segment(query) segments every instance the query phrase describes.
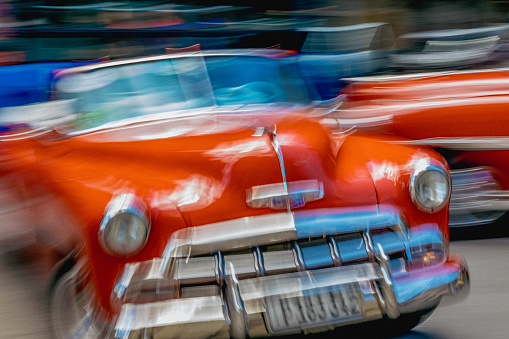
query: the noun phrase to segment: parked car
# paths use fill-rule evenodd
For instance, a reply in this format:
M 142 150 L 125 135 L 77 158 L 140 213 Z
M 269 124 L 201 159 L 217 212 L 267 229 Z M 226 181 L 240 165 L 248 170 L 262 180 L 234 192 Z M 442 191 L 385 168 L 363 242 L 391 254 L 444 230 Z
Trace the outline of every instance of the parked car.
M 405 143 L 431 146 L 444 155 L 452 171 L 452 195 L 450 207 L 450 227 L 474 226 L 492 223 L 500 219 L 509 208 L 509 148 L 507 144 L 509 120 L 507 115 L 509 74 L 505 69 L 480 70 L 425 73 L 411 75 L 370 77 L 350 79 L 350 84 L 342 90 L 343 103 L 335 116 L 348 124 L 365 119 L 358 127 L 382 130 L 391 134 L 411 139 Z
M 43 102 L 49 100 L 51 91 L 51 84 L 54 72 L 65 68 L 74 67 L 98 61 L 69 61 L 67 62 L 47 62 L 25 63 L 5 65 L 1 65 L 0 70 L 0 108 L 16 106 L 39 102 Z
M 396 42 L 395 47 L 389 58 L 389 63 L 393 69 L 407 71 L 438 69 L 455 69 L 475 66 L 484 63 L 494 63 L 499 62 L 501 58 L 505 59 L 508 25 L 493 25 L 484 27 L 461 29 L 452 29 L 407 33 L 399 36 Z
M 55 78 L 51 115 L 21 121 L 20 115 L 11 115 L 16 125 L 0 135 L 2 186 L 12 205 L 3 208 L 2 227 L 12 227 L 38 244 L 37 259 L 52 268 L 50 310 L 56 338 L 83 337 L 152 338 L 250 337 L 330 330 L 338 326 L 377 324 L 377 334 L 389 329 L 399 332 L 410 330 L 435 309 L 444 297 L 468 295 L 469 277 L 465 260 L 449 250 L 448 213 L 450 179 L 446 160 L 427 146 L 389 144 L 384 134 L 358 132 L 333 134 L 316 119 L 331 110 L 323 103 L 311 105 L 313 95 L 297 75 L 296 63 L 283 51 L 226 51 L 180 53 L 107 62 L 63 70 Z

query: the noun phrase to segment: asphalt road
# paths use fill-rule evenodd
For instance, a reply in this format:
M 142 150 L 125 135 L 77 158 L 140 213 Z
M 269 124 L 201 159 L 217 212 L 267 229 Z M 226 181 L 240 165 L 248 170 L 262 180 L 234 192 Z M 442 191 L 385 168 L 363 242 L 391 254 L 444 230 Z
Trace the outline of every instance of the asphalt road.
M 469 297 L 460 303 L 439 307 L 427 321 L 417 327 L 409 334 L 402 337 L 418 339 L 437 338 L 450 339 L 463 338 L 467 339 L 482 338 L 509 338 L 509 237 L 503 238 L 461 241 L 452 241 L 451 248 L 455 251 L 462 254 L 466 259 L 471 273 L 471 289 Z
M 468 298 L 460 303 L 446 306 L 440 306 L 427 321 L 417 327 L 411 332 L 397 339 L 420 339 L 437 338 L 450 339 L 507 338 L 509 331 L 509 237 L 500 237 L 480 240 L 456 240 L 451 243 L 452 250 L 460 253 L 466 258 L 469 265 L 471 276 L 471 292 Z M 51 338 L 47 302 L 45 291 L 33 277 L 31 269 L 6 256 L 0 256 L 0 338 Z

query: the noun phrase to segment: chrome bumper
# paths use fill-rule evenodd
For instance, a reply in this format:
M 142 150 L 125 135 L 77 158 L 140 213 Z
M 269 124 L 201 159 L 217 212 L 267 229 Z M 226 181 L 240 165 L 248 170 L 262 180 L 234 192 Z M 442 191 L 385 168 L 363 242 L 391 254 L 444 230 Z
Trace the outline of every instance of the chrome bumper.
M 378 319 L 384 316 L 395 319 L 401 314 L 436 306 L 444 296 L 468 295 L 469 283 L 467 266 L 459 256 L 444 254 L 443 260 L 409 271 L 408 267 L 417 261 L 421 254 L 416 248 L 428 249 L 440 248 L 432 258 L 439 258 L 443 243 L 440 232 L 434 225 L 424 225 L 409 231 L 395 212 L 322 210 L 313 212 L 273 215 L 270 233 L 259 227 L 258 222 L 266 223 L 267 219 L 256 217 L 241 220 L 242 226 L 227 234 L 232 247 L 239 249 L 255 246 L 252 253 L 223 254 L 226 248 L 222 234 L 210 231 L 232 227 L 231 222 L 202 226 L 172 238 L 164 257 L 147 262 L 128 265 L 113 294 L 113 299 L 121 305 L 120 315 L 115 325 L 115 338 L 142 338 L 146 336 L 153 338 L 240 338 L 274 335 L 267 318 L 267 301 L 326 294 L 348 288 L 356 292 L 359 302 L 361 313 L 317 325 L 303 326 L 276 333 L 308 332 L 321 331 L 339 326 Z M 312 253 L 296 241 L 303 238 L 311 238 L 323 235 L 326 246 L 312 246 Z M 279 243 L 283 241 L 293 241 L 292 250 L 269 251 L 254 244 Z M 353 242 L 360 245 L 363 253 L 357 256 L 344 252 L 355 247 L 350 246 L 352 232 L 361 234 Z M 319 259 L 327 252 L 328 260 Z M 391 229 L 390 233 L 380 233 L 387 228 Z M 331 240 L 330 234 L 340 237 Z M 311 219 L 316 227 L 309 227 Z

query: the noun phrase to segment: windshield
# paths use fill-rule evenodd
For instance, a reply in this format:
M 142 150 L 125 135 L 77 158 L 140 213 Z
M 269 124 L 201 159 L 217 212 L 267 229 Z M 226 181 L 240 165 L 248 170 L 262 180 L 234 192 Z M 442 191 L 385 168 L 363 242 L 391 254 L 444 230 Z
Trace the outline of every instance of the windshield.
M 296 65 L 292 58 L 278 59 L 256 56 L 201 56 L 195 56 L 119 65 L 80 73 L 71 73 L 60 77 L 55 85 L 56 99 L 74 99 L 77 118 L 72 123 L 72 129 L 87 129 L 117 120 L 157 113 L 166 113 L 170 117 L 177 112 L 205 107 L 229 105 L 292 105 L 309 104 L 314 98 L 302 79 L 297 76 Z

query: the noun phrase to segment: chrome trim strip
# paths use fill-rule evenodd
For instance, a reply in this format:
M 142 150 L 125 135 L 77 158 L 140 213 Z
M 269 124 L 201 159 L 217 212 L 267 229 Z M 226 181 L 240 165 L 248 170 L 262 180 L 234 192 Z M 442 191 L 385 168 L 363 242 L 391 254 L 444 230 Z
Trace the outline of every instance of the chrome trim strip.
M 433 147 L 438 147 L 456 150 L 468 151 L 469 150 L 481 151 L 498 150 L 509 150 L 509 137 L 483 136 L 477 137 L 453 137 L 449 138 L 445 137 L 430 138 L 415 140 L 405 140 L 394 142 L 399 144 L 422 145 Z
M 388 115 L 382 115 L 373 117 L 363 118 L 340 118 L 328 117 L 320 120 L 321 124 L 329 128 L 340 128 L 344 129 L 349 128 L 358 128 L 365 127 L 378 126 L 386 124 L 392 123 L 394 119 L 393 113 Z
M 152 56 L 146 56 L 134 58 L 118 60 L 107 61 L 70 68 L 59 71 L 56 76 L 57 78 L 63 75 L 72 74 L 83 72 L 88 72 L 100 69 L 125 65 L 147 62 L 193 57 L 214 56 L 241 56 L 246 55 L 246 51 L 241 49 L 234 49 L 228 50 L 208 50 L 192 51 L 170 54 L 164 54 Z M 270 49 L 250 49 L 250 53 L 255 56 L 272 56 L 285 55 L 285 51 Z
M 276 131 L 277 126 L 274 126 L 274 130 L 267 130 L 266 128 L 266 132 L 270 135 L 271 141 L 271 143 L 278 157 L 280 167 L 283 181 L 284 191 L 284 195 L 289 196 L 288 184 L 286 174 L 285 166 L 282 152 L 281 147 L 277 138 Z M 286 204 L 288 213 L 292 212 L 291 211 L 291 208 L 290 199 L 287 199 Z
M 176 232 L 172 235 L 163 255 L 165 264 L 169 258 L 183 258 L 196 255 L 212 253 L 219 251 L 232 250 L 244 248 L 249 248 L 261 244 L 268 244 L 297 239 L 298 238 L 293 219 L 293 215 L 289 213 L 277 213 L 265 215 L 248 217 L 183 229 Z
M 43 128 L 30 129 L 30 130 L 17 133 L 12 133 L 6 132 L 5 131 L 6 135 L 0 135 L 0 141 L 11 141 L 22 140 L 36 137 L 52 132 L 52 130 L 47 128 L 48 127 L 41 127 Z
M 440 52 L 445 51 L 439 47 L 449 47 L 453 46 L 453 47 L 457 48 L 458 46 L 463 49 L 467 45 L 470 49 L 474 48 L 477 49 L 483 47 L 493 47 L 501 38 L 498 35 L 476 38 L 460 40 L 430 40 L 426 41 L 426 46 L 431 48 L 437 46 Z M 431 51 L 425 47 L 425 48 L 426 53 Z M 469 47 L 473 45 L 475 47 Z M 447 51 L 451 51 L 448 48 Z M 434 50 L 433 52 L 439 52 Z M 489 46 L 484 46 L 486 44 Z
M 458 74 L 466 74 L 487 73 L 495 71 L 509 71 L 509 68 L 505 67 L 501 67 L 499 68 L 482 69 L 472 70 L 458 70 L 427 72 L 416 73 L 396 75 L 379 75 L 359 77 L 346 78 L 342 79 L 349 82 L 372 82 L 377 83 L 403 80 L 412 79 L 419 79 Z

